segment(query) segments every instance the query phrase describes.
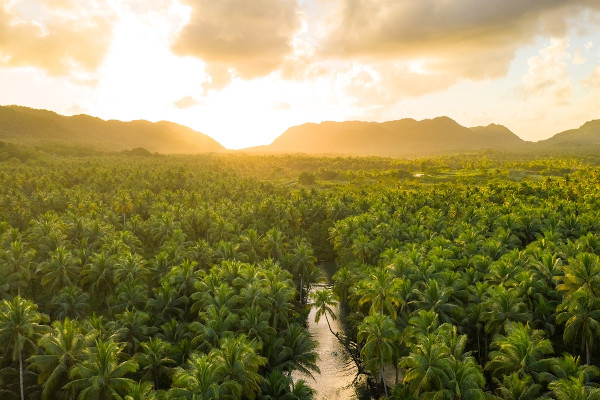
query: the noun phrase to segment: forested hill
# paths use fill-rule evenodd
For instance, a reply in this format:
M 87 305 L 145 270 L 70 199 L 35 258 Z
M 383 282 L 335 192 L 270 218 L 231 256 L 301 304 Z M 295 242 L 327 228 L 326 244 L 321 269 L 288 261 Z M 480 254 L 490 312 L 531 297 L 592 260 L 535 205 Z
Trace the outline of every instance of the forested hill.
M 561 132 L 546 140 L 538 142 L 540 146 L 549 147 L 576 148 L 580 148 L 592 146 L 595 147 L 600 147 L 600 120 L 593 120 L 588 122 L 576 129 L 572 129 Z
M 63 116 L 51 111 L 34 109 L 18 106 L 0 106 L 0 141 L 24 144 L 36 145 L 49 143 L 58 144 L 80 145 L 108 151 L 118 151 L 141 147 L 153 152 L 168 153 L 193 153 L 216 152 L 226 150 L 218 142 L 206 135 L 181 125 L 170 122 L 162 121 L 155 123 L 143 120 L 127 122 L 112 120 L 107 121 L 87 115 Z
M 402 156 L 456 153 L 486 149 L 519 150 L 528 144 L 504 126 L 492 124 L 484 127 L 467 128 L 447 117 L 418 121 L 411 119 L 405 119 L 381 123 L 356 121 L 344 122 L 325 122 L 318 124 L 310 123 L 290 128 L 268 146 L 260 146 L 247 150 L 254 151 L 274 152 L 329 153 L 337 153 L 361 155 Z

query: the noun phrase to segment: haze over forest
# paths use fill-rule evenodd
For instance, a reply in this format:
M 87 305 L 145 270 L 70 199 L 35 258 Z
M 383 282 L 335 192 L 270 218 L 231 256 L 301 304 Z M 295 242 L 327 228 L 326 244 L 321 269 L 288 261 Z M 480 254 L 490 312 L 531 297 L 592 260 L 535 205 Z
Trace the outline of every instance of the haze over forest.
M 311 123 L 289 128 L 270 144 L 239 150 L 250 153 L 294 153 L 342 155 L 370 155 L 400 157 L 414 157 L 491 150 L 515 152 L 556 151 L 573 153 L 600 150 L 600 120 L 590 121 L 580 127 L 558 133 L 545 140 L 533 143 L 524 141 L 506 127 L 494 124 L 468 128 L 447 117 L 438 117 L 430 120 L 406 119 L 381 123 L 360 121 Z M 178 124 L 164 121 L 153 123 L 144 120 L 125 122 L 112 120 L 108 121 L 85 115 L 67 117 L 45 110 L 38 110 L 16 106 L 0 107 L 0 140 L 18 144 L 35 145 L 53 144 L 74 145 L 107 151 L 118 151 L 143 148 L 151 152 L 166 153 L 196 153 L 225 152 L 225 148 L 209 136 Z

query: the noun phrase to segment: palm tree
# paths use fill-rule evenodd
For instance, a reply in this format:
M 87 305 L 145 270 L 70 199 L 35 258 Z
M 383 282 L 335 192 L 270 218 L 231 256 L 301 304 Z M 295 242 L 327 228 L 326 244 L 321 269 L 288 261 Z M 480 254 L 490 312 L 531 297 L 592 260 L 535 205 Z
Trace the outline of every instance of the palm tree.
M 150 382 L 140 382 L 142 383 L 131 384 L 128 390 L 128 394 L 124 398 L 124 400 L 154 400 L 157 398 L 156 394 L 153 390 L 152 383 Z
M 171 346 L 169 343 L 164 341 L 159 338 L 154 338 L 140 344 L 141 351 L 134 356 L 139 365 L 141 370 L 146 372 L 143 378 L 144 379 L 150 378 L 154 390 L 158 390 L 161 376 L 167 373 L 170 368 L 167 366 L 176 364 L 175 361 L 168 357 Z
M 288 363 L 290 370 L 288 371 L 297 370 L 313 378 L 312 372 L 321 373 L 316 363 L 319 357 L 315 350 L 318 344 L 312 337 L 310 333 L 301 326 L 293 322 L 282 334 L 286 347 L 290 349 Z
M 43 333 L 49 329 L 40 323 L 48 321 L 48 317 L 44 314 L 38 313 L 36 304 L 28 300 L 23 299 L 19 296 L 15 296 L 12 301 L 4 300 L 0 303 L 0 348 L 4 349 L 5 354 L 10 354 L 12 361 L 18 361 L 19 367 L 19 376 L 20 398 L 24 400 L 23 365 L 24 352 L 35 353 L 37 349 L 37 342 Z
M 14 288 L 16 288 L 17 294 L 21 296 L 21 291 L 27 289 L 32 274 L 31 265 L 35 257 L 35 251 L 27 246 L 20 240 L 16 240 L 10 243 L 9 249 L 1 254 L 0 261 L 0 273 L 4 278 L 6 283 L 8 283 L 10 289 L 14 294 Z
M 496 392 L 499 394 L 498 399 L 514 400 L 529 400 L 540 399 L 539 395 L 543 388 L 541 384 L 535 383 L 530 375 L 521 375 L 514 373 L 512 374 L 506 375 L 502 381 L 494 378 L 497 387 Z
M 107 400 L 118 399 L 127 393 L 131 385 L 136 383 L 131 379 L 125 377 L 127 374 L 135 372 L 139 366 L 134 360 L 127 360 L 119 363 L 120 354 L 124 346 L 110 341 L 106 342 L 98 338 L 95 343 L 95 347 L 86 349 L 83 361 L 75 365 L 70 374 L 72 379 L 64 388 L 79 391 L 78 399 L 85 400 L 97 399 L 100 400 Z
M 564 342 L 568 343 L 580 338 L 582 346 L 585 350 L 586 358 L 586 364 L 591 366 L 591 351 L 593 347 L 595 339 L 600 333 L 600 299 L 594 297 L 590 292 L 583 290 L 581 291 L 577 290 L 568 297 L 565 298 L 563 302 L 558 308 L 560 312 L 556 318 L 557 324 L 565 323 L 565 328 L 563 336 Z
M 447 380 L 444 384 L 444 387 L 437 392 L 434 397 L 435 399 L 460 400 L 458 399 L 481 400 L 488 398 L 483 390 L 485 384 L 485 380 L 482 369 L 475 361 L 473 357 L 468 357 L 463 360 L 452 359 L 445 370 Z
M 92 295 L 103 303 L 108 311 L 109 316 L 113 314 L 110 304 L 110 297 L 114 291 L 115 285 L 114 272 L 115 274 L 115 261 L 114 256 L 109 255 L 103 251 L 92 256 L 89 263 L 85 265 L 81 273 L 82 277 L 82 283 L 90 289 Z
M 451 298 L 454 293 L 453 288 L 442 286 L 434 279 L 430 279 L 421 290 L 413 289 L 414 293 L 418 299 L 409 303 L 413 304 L 418 309 L 427 309 L 432 310 L 437 313 L 441 322 L 455 322 L 459 313 L 461 312 L 461 308 L 456 304 L 452 303 Z
M 483 320 L 487 322 L 485 328 L 487 334 L 492 335 L 498 332 L 504 332 L 507 325 L 512 322 L 525 322 L 531 320 L 531 314 L 528 310 L 526 305 L 518 295 L 516 289 L 507 289 L 502 286 L 495 286 L 488 290 L 489 296 L 484 300 L 483 304 L 485 311 L 482 316 Z
M 337 317 L 332 307 L 338 307 L 338 302 L 337 297 L 331 290 L 327 289 L 322 289 L 311 293 L 310 296 L 313 301 L 313 307 L 317 309 L 314 320 L 316 324 L 319 322 L 321 317 L 325 316 L 329 329 L 333 335 L 337 337 L 339 335 L 333 331 L 330 324 L 329 317 L 334 321 L 338 318 Z
M 254 399 L 256 394 L 260 393 L 260 384 L 264 378 L 257 372 L 261 366 L 265 365 L 267 360 L 263 357 L 256 354 L 257 350 L 257 343 L 253 341 L 248 341 L 244 335 L 223 339 L 220 348 L 217 352 L 217 362 L 222 366 L 223 382 L 229 382 L 234 383 L 237 387 L 229 389 L 229 394 L 238 397 L 242 396 L 249 399 Z
M 220 399 L 224 388 L 220 384 L 223 374 L 223 366 L 214 351 L 207 354 L 192 353 L 188 361 L 188 366 L 186 369 L 178 368 L 173 375 L 173 387 L 169 390 L 167 398 L 175 400 L 184 398 L 189 399 Z
M 354 276 L 347 267 L 343 267 L 338 269 L 332 278 L 333 282 L 333 289 L 337 295 L 341 298 L 342 302 L 346 302 L 348 299 L 348 295 L 350 290 L 353 286 L 355 282 Z
M 280 260 L 283 256 L 283 250 L 284 242 L 285 238 L 282 232 L 276 228 L 272 228 L 264 234 L 263 240 L 266 250 L 269 256 L 274 260 Z
M 50 253 L 50 259 L 40 264 L 41 273 L 43 274 L 41 282 L 43 287 L 47 289 L 49 293 L 55 293 L 64 287 L 68 286 L 75 282 L 80 272 L 75 259 L 70 251 L 62 246 Z
M 490 352 L 490 361 L 486 364 L 485 369 L 491 372 L 492 376 L 499 378 L 500 377 L 515 373 L 519 375 L 531 375 L 535 383 L 553 380 L 550 371 L 553 363 L 552 359 L 545 357 L 553 352 L 552 344 L 549 340 L 544 338 L 543 331 L 530 329 L 529 325 L 524 325 L 520 323 L 511 323 L 506 326 L 507 335 L 497 335 L 492 344 L 497 350 Z
M 357 338 L 359 342 L 365 342 L 360 352 L 365 358 L 367 366 L 373 375 L 379 376 L 383 385 L 386 396 L 388 395 L 387 387 L 384 376 L 383 371 L 385 365 L 391 362 L 394 351 L 394 345 L 398 338 L 399 334 L 393 321 L 390 317 L 380 314 L 375 314 L 365 318 L 363 322 L 359 325 L 359 329 Z
M 114 207 L 116 212 L 122 215 L 123 219 L 123 226 L 126 222 L 126 215 L 130 213 L 133 209 L 133 202 L 129 194 L 124 191 L 120 191 L 117 196 L 114 202 Z
M 278 329 L 282 323 L 287 327 L 289 317 L 294 314 L 294 313 L 291 303 L 297 293 L 288 282 L 276 280 L 274 281 L 270 280 L 266 287 L 265 297 L 271 299 L 271 303 L 269 309 L 271 316 L 271 325 L 274 329 Z
M 450 381 L 447 372 L 450 368 L 450 350 L 446 344 L 442 343 L 432 334 L 426 335 L 419 335 L 411 346 L 411 351 L 409 355 L 401 359 L 400 365 L 406 369 L 406 373 L 403 382 L 409 385 L 412 393 L 418 396 L 425 392 L 432 391 L 436 391 L 444 388 L 446 383 Z
M 567 297 L 580 290 L 587 291 L 596 298 L 600 298 L 600 262 L 598 256 L 590 253 L 579 253 L 575 259 L 570 259 L 568 265 L 564 267 L 565 275 L 562 277 L 561 282 L 557 287 L 558 291 L 566 292 Z
M 63 387 L 69 381 L 69 373 L 76 363 L 81 362 L 85 350 L 92 342 L 91 335 L 84 335 L 80 333 L 78 325 L 76 321 L 72 321 L 67 317 L 64 322 L 56 321 L 52 324 L 52 331 L 44 335 L 39 341 L 39 346 L 44 349 L 44 354 L 32 356 L 29 360 L 30 366 L 39 371 L 38 381 L 43 384 L 42 399 L 47 399 Z M 69 394 L 66 398 L 70 398 Z
M 316 393 L 316 391 L 309 386 L 304 380 L 298 380 L 294 385 L 292 392 L 293 396 L 293 400 L 313 400 Z
M 125 350 L 127 354 L 132 355 L 138 351 L 139 345 L 142 342 L 147 340 L 148 336 L 158 330 L 153 326 L 149 326 L 150 316 L 146 313 L 141 311 L 135 310 L 125 310 L 125 312 L 116 316 L 116 320 L 109 322 L 108 326 L 116 332 L 116 340 L 125 342 Z
M 291 377 L 286 376 L 279 370 L 275 369 L 269 373 L 261 384 L 261 399 L 266 400 L 292 400 L 290 388 L 292 381 Z
M 119 282 L 120 283 L 128 281 L 134 282 L 142 284 L 146 282 L 149 272 L 146 261 L 138 254 L 127 251 L 124 255 L 119 255 L 116 261 L 114 275 L 115 283 Z
M 299 279 L 299 286 L 300 300 L 301 304 L 305 304 L 305 297 L 304 293 L 305 286 L 309 291 L 311 282 L 309 278 L 313 275 L 312 272 L 316 269 L 315 264 L 317 260 L 313 255 L 312 249 L 305 243 L 301 242 L 295 248 L 292 255 L 292 261 L 294 273 Z
M 404 299 L 400 298 L 398 294 L 400 292 L 399 287 L 401 283 L 400 278 L 396 278 L 388 267 L 380 267 L 373 270 L 367 279 L 361 280 L 358 285 L 358 289 L 356 293 L 359 298 L 358 304 L 362 306 L 369 303 L 371 304 L 369 312 L 372 314 L 379 313 L 383 315 L 385 310 L 392 318 L 396 318 L 397 312 L 397 307 L 404 302 Z
M 90 295 L 79 288 L 75 286 L 67 286 L 55 295 L 50 302 L 50 308 L 52 312 L 52 315 L 59 319 L 72 318 L 82 318 L 89 313 L 89 303 Z
M 589 386 L 584 383 L 583 377 L 578 378 L 574 377 L 570 377 L 569 379 L 561 379 L 551 382 L 548 386 L 556 398 L 558 400 L 596 400 L 600 399 L 600 388 Z

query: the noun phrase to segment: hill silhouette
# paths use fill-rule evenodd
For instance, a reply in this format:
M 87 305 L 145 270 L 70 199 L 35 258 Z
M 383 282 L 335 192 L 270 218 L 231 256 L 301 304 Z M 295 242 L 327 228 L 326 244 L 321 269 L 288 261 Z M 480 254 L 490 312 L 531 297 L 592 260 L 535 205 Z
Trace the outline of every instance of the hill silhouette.
M 63 116 L 51 111 L 35 109 L 19 106 L 0 106 L 0 141 L 29 145 L 50 144 L 63 144 L 88 146 L 96 149 L 110 151 L 118 151 L 142 147 L 152 152 L 169 153 L 185 153 L 218 152 L 226 150 L 218 142 L 206 135 L 175 123 L 164 121 L 154 123 L 143 120 L 127 122 L 112 120 L 107 121 L 87 115 Z
M 418 121 L 411 119 L 405 119 L 380 123 L 355 121 L 345 122 L 324 122 L 319 124 L 309 123 L 290 128 L 269 145 L 255 147 L 247 150 L 252 151 L 286 153 L 292 152 L 297 153 L 345 154 L 393 156 L 428 155 L 454 153 L 487 149 L 505 150 L 518 148 L 526 143 L 504 126 L 492 124 L 484 127 L 467 128 L 446 116 Z
M 538 142 L 539 145 L 548 148 L 557 148 L 566 149 L 570 148 L 577 149 L 595 147 L 600 146 L 600 120 L 593 120 L 587 122 L 578 128 L 564 131 L 557 134 L 548 139 Z
M 447 116 L 419 121 L 410 118 L 379 123 L 359 121 L 308 123 L 290 128 L 268 145 L 242 149 L 242 152 L 326 154 L 367 156 L 414 157 L 491 150 L 514 152 L 573 153 L 596 151 L 600 148 L 600 120 L 590 121 L 578 128 L 561 132 L 548 139 L 534 143 L 524 141 L 504 126 L 493 124 L 475 127 L 464 127 Z M 129 121 L 105 120 L 87 115 L 63 116 L 51 111 L 35 109 L 19 106 L 0 106 L 0 141 L 8 143 L 31 145 L 59 144 L 108 151 L 118 151 L 142 148 L 151 152 L 168 153 L 198 153 L 227 151 L 224 147 L 209 136 L 172 122 L 162 121 L 154 123 L 143 120 Z

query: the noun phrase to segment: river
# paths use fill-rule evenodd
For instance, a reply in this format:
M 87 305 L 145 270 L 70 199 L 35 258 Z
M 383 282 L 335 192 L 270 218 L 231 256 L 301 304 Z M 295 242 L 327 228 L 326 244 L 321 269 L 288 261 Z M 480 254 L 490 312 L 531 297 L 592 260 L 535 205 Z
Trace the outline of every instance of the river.
M 319 360 L 317 364 L 321 372 L 320 374 L 314 373 L 314 380 L 300 373 L 293 373 L 294 380 L 305 379 L 309 385 L 316 390 L 315 400 L 367 400 L 371 399 L 366 387 L 366 378 L 364 374 L 357 377 L 357 368 L 352 359 L 344 347 L 330 331 L 324 316 L 320 318 L 319 324 L 314 321 L 316 310 L 311 308 L 308 318 L 308 330 L 318 343 Z M 334 311 L 339 318 L 334 321 L 330 320 L 332 331 L 343 333 L 343 315 L 338 304 Z M 319 266 L 329 280 L 335 269 L 335 265 L 330 264 Z M 311 290 L 319 290 L 329 286 L 316 284 Z

